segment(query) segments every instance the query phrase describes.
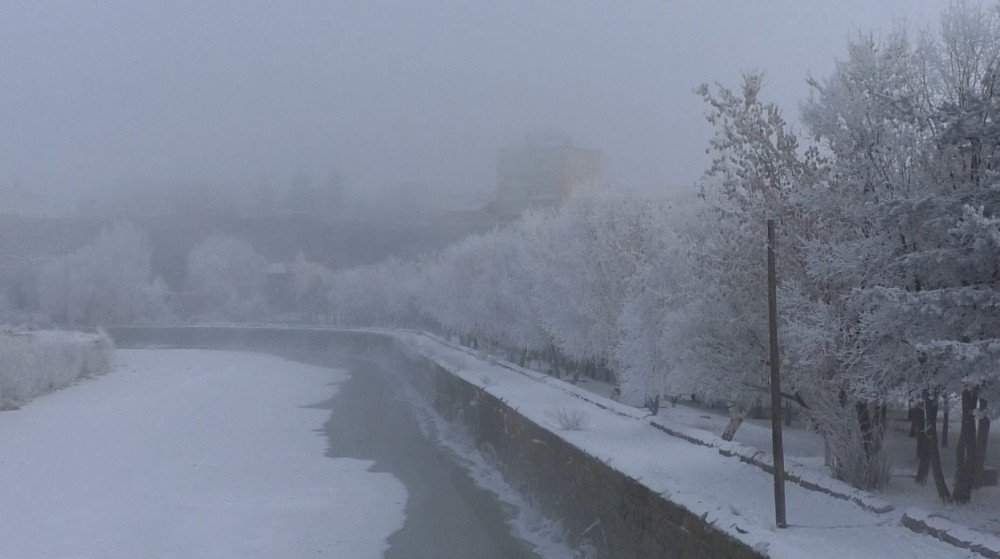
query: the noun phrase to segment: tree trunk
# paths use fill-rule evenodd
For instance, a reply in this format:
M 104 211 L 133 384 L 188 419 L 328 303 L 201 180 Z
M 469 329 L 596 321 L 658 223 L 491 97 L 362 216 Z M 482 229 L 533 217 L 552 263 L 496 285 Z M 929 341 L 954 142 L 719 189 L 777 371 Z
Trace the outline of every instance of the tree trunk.
M 908 437 L 913 438 L 918 438 L 918 447 L 919 445 L 919 434 L 922 430 L 922 426 L 923 410 L 914 405 L 911 405 L 908 410 L 908 418 L 910 425 Z
M 925 402 L 924 407 L 911 409 L 911 429 L 916 428 L 916 449 L 918 465 L 916 476 L 916 482 L 920 484 L 925 484 L 929 473 L 931 456 L 928 447 L 928 434 L 926 418 L 926 404 Z M 926 402 L 928 396 L 925 390 L 923 397 Z
M 979 413 L 977 433 L 975 444 L 976 448 L 975 462 L 973 466 L 973 487 L 976 488 L 982 487 L 982 479 L 990 427 L 990 420 L 987 415 L 987 409 L 988 403 L 986 399 L 979 398 Z
M 646 398 L 645 406 L 650 412 L 654 416 L 658 415 L 658 411 L 660 406 L 660 395 L 656 393 L 656 395 Z
M 730 420 L 725 429 L 722 435 L 722 439 L 726 441 L 731 441 L 744 420 L 744 411 L 737 403 L 733 402 L 728 407 L 730 416 Z
M 875 419 L 874 431 L 875 443 L 874 451 L 876 454 L 881 452 L 885 437 L 885 433 L 887 426 L 887 406 L 885 403 L 881 403 L 876 406 L 874 419 Z
M 524 348 L 521 353 L 518 362 L 518 366 L 524 368 L 527 362 L 528 351 L 527 348 Z
M 945 392 L 943 396 L 943 418 L 941 442 L 941 448 L 948 448 L 948 438 L 950 419 L 950 398 L 949 393 Z
M 874 439 L 872 430 L 872 423 L 867 402 L 862 400 L 855 403 L 855 407 L 858 420 L 861 429 L 863 449 L 866 456 L 870 458 L 872 455 Z
M 952 497 L 947 485 L 942 468 L 940 460 L 940 451 L 937 442 L 937 413 L 938 405 L 937 400 L 938 396 L 935 392 L 934 396 L 925 395 L 924 403 L 926 430 L 926 449 L 929 455 L 929 460 L 936 488 L 939 495 L 943 502 L 948 503 L 952 501 Z
M 961 399 L 962 409 L 960 433 L 956 449 L 956 462 L 955 485 L 953 497 L 956 503 L 964 504 L 970 502 L 973 483 L 973 470 L 977 462 L 976 451 L 976 425 L 974 412 L 978 397 L 977 390 L 966 389 L 962 390 Z

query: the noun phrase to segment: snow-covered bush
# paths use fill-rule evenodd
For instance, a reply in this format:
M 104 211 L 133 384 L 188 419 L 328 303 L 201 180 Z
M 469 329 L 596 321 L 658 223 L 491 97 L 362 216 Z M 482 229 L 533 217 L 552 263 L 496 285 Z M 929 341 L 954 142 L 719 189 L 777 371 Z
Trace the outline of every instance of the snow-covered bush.
M 856 487 L 871 490 L 882 490 L 888 483 L 891 476 L 891 464 L 882 440 L 885 428 L 884 419 L 878 413 L 872 414 L 868 406 L 856 401 L 825 394 L 810 400 L 809 416 L 821 430 L 826 447 L 828 464 L 835 477 Z M 863 427 L 860 417 L 867 421 L 871 421 L 873 425 Z
M 588 417 L 585 411 L 559 407 L 551 410 L 548 415 L 559 429 L 571 431 L 580 431 L 584 429 L 588 422 Z
M 104 374 L 110 371 L 113 362 L 114 346 L 114 342 L 110 336 L 102 329 L 98 329 L 95 340 L 86 346 L 84 352 L 84 362 L 81 376 L 95 376 Z
M 93 334 L 79 332 L 49 331 L 17 332 L 10 331 L 0 333 L 0 399 L 6 402 L 23 403 L 33 398 L 71 384 L 82 377 L 104 374 L 110 370 L 113 353 L 113 342 L 103 330 Z

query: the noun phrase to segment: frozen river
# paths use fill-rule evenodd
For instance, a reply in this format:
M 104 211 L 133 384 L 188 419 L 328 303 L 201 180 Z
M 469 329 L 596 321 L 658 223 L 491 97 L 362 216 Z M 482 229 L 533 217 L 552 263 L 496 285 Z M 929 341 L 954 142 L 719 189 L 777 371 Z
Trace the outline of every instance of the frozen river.
M 330 441 L 330 454 L 375 461 L 374 471 L 390 473 L 404 483 L 409 496 L 404 527 L 389 538 L 390 546 L 385 557 L 403 559 L 518 559 L 538 556 L 526 551 L 526 543 L 512 537 L 507 521 L 509 515 L 491 493 L 477 486 L 449 452 L 425 437 L 411 399 L 407 397 L 398 376 L 367 360 L 353 359 L 348 362 L 351 377 L 328 404 L 332 415 L 324 427 Z
M 529 557 L 522 543 L 511 536 L 505 522 L 506 513 L 492 495 L 476 487 L 442 449 L 426 442 L 396 384 L 376 366 L 358 361 L 343 369 L 331 363 L 306 364 L 260 354 L 196 350 L 118 350 L 115 372 L 35 400 L 21 410 L 0 414 L 0 558 L 284 557 Z

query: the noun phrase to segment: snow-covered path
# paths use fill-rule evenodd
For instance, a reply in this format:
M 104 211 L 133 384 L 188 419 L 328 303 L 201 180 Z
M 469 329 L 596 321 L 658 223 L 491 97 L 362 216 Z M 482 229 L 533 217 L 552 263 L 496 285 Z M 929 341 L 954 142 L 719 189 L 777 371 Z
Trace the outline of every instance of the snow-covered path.
M 118 350 L 115 372 L 39 399 L 19 411 L 0 416 L 0 558 L 293 557 L 316 556 L 357 558 L 380 557 L 387 546 L 385 539 L 403 525 L 407 494 L 403 484 L 389 474 L 368 472 L 370 461 L 325 457 L 327 441 L 321 430 L 330 412 L 310 406 L 329 399 L 347 377 L 347 372 L 300 364 L 265 355 L 197 350 Z

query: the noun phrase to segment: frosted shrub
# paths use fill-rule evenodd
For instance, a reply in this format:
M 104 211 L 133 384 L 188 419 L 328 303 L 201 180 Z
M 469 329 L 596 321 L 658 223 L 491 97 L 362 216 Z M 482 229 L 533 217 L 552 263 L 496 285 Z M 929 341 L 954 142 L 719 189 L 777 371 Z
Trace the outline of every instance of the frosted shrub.
M 891 465 L 883 444 L 883 426 L 876 423 L 870 430 L 868 442 L 858 419 L 858 412 L 854 402 L 850 401 L 843 405 L 833 397 L 819 397 L 811 406 L 810 415 L 824 436 L 828 457 L 828 465 L 835 477 L 855 487 L 870 490 L 882 490 L 888 483 L 891 476 Z
M 563 430 L 576 431 L 582 430 L 586 427 L 587 421 L 587 416 L 585 412 L 578 410 L 570 410 L 563 407 L 559 407 L 552 410 L 549 415 L 558 427 Z
M 114 345 L 113 341 L 110 337 L 103 329 L 99 329 L 96 338 L 86 346 L 84 353 L 84 359 L 82 375 L 89 376 L 94 376 L 104 374 L 110 370 L 112 363 L 112 357 L 114 350 Z
M 59 332 L 50 332 L 42 331 L 34 334 L 30 339 L 31 346 L 37 366 L 37 372 L 34 378 L 27 379 L 32 388 L 28 394 L 29 397 L 48 392 L 69 384 L 79 376 L 83 369 L 85 347 L 77 337 L 67 337 Z
M 0 338 L 0 398 L 8 400 L 21 400 L 26 393 L 30 392 L 29 379 L 38 377 L 38 368 L 33 356 L 26 334 L 3 334 Z
M 105 332 L 91 334 L 75 332 L 47 331 L 30 332 L 10 332 L 0 333 L 0 399 L 22 403 L 38 396 L 66 386 L 83 376 L 89 376 L 106 373 L 110 369 L 113 344 Z

